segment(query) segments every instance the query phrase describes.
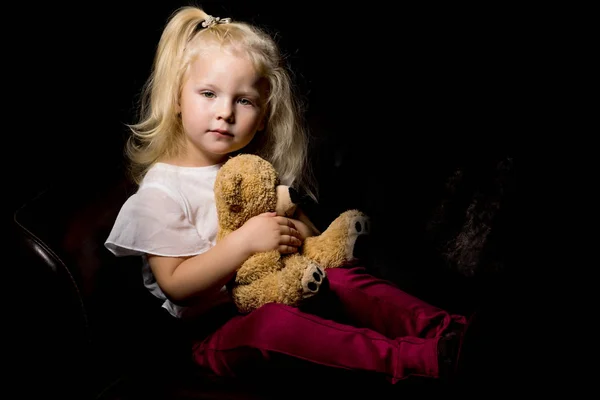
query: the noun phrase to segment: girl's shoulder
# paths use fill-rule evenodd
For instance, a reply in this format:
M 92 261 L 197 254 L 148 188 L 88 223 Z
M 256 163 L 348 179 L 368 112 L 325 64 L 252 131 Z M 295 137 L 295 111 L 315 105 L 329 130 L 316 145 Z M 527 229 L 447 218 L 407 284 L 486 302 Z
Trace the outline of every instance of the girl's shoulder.
M 137 191 L 128 198 L 120 211 L 105 246 L 115 253 L 123 255 L 147 253 L 174 256 L 197 254 L 200 250 L 209 248 L 216 235 L 216 209 L 214 205 L 214 178 L 219 167 L 212 167 L 197 169 L 175 166 L 167 164 L 157 164 L 148 171 Z

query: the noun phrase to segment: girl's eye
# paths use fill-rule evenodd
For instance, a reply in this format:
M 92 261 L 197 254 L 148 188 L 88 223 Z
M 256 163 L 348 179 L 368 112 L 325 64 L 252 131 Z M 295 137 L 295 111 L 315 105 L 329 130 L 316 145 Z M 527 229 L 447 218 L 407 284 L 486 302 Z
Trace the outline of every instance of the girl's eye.
M 209 98 L 213 98 L 215 95 L 214 93 L 210 92 L 202 92 L 201 94 L 205 97 Z
M 240 100 L 239 98 L 239 103 L 243 105 L 252 105 L 253 103 L 249 100 L 245 98 L 241 98 Z

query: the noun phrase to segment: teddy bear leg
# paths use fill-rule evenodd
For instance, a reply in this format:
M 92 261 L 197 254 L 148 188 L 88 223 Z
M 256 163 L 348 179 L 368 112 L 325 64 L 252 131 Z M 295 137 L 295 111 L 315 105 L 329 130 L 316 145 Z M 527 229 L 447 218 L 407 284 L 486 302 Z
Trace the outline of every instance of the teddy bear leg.
M 247 313 L 268 303 L 279 303 L 294 306 L 300 305 L 302 301 L 316 295 L 326 279 L 326 271 L 314 262 L 300 255 L 296 254 L 284 259 L 285 265 L 283 269 L 269 274 L 248 284 L 242 284 L 235 286 L 232 290 L 232 299 L 240 312 Z
M 281 255 L 278 251 L 270 251 L 268 252 L 261 252 L 253 255 L 246 260 L 238 270 L 236 274 L 236 284 L 243 285 L 249 284 L 255 281 L 260 280 L 267 276 L 271 275 L 284 267 Z
M 302 254 L 318 263 L 325 268 L 330 268 L 337 267 L 354 263 L 358 259 L 356 251 L 357 239 L 370 235 L 370 221 L 368 216 L 362 212 L 357 210 L 348 210 L 337 217 L 321 235 L 307 238 L 304 243 L 302 249 Z
M 326 271 L 313 261 L 309 260 L 309 263 L 304 270 L 301 282 L 302 290 L 302 300 L 312 297 L 319 292 L 321 286 L 326 279 Z
M 247 313 L 268 303 L 279 302 L 281 298 L 279 284 L 279 273 L 275 272 L 267 275 L 263 275 L 261 279 L 253 281 L 247 284 L 240 284 L 233 287 L 231 293 L 233 301 L 239 311 L 243 313 Z
M 315 262 L 299 254 L 294 254 L 285 259 L 285 267 L 279 272 L 280 302 L 291 305 L 297 306 L 303 301 L 316 295 L 327 278 L 325 270 Z

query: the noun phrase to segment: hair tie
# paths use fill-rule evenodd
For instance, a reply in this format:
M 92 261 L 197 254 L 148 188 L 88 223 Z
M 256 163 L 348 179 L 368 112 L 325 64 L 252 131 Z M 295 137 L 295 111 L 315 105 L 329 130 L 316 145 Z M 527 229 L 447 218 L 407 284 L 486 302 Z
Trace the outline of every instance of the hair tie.
M 214 17 L 210 15 L 207 15 L 207 18 L 201 22 L 202 29 L 203 28 L 209 28 L 215 25 L 220 24 L 226 24 L 231 22 L 231 18 L 226 18 Z

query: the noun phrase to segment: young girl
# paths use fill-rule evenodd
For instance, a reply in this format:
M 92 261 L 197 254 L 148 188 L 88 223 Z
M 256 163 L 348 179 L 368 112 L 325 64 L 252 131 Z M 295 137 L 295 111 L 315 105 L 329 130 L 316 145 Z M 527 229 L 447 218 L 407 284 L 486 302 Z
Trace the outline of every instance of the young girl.
M 268 304 L 246 315 L 236 314 L 217 326 L 211 325 L 209 315 L 231 303 L 225 286 L 245 259 L 256 252 L 278 249 L 282 253 L 295 253 L 306 237 L 316 234 L 315 228 L 298 220 L 267 214 L 256 216 L 219 243 L 215 240 L 218 226 L 213 189 L 216 173 L 228 157 L 243 151 L 257 154 L 272 162 L 278 171 L 282 182 L 312 193 L 310 181 L 304 177 L 307 142 L 290 78 L 274 41 L 262 31 L 248 24 L 210 16 L 199 8 L 186 7 L 177 11 L 166 25 L 158 46 L 153 71 L 145 87 L 140 121 L 130 127 L 133 133 L 127 147 L 138 189 L 123 205 L 105 246 L 117 256 L 142 255 L 144 283 L 154 295 L 164 300 L 163 306 L 176 318 L 199 320 L 204 335 L 193 343 L 193 358 L 197 364 L 219 375 L 239 375 L 258 360 L 287 357 L 331 367 L 376 373 L 395 383 L 409 376 L 442 377 L 451 373 L 466 324 L 464 317 L 447 313 L 407 294 L 392 284 L 369 275 L 362 267 L 327 269 L 329 287 L 322 296 L 337 313 L 323 313 L 277 304 Z

